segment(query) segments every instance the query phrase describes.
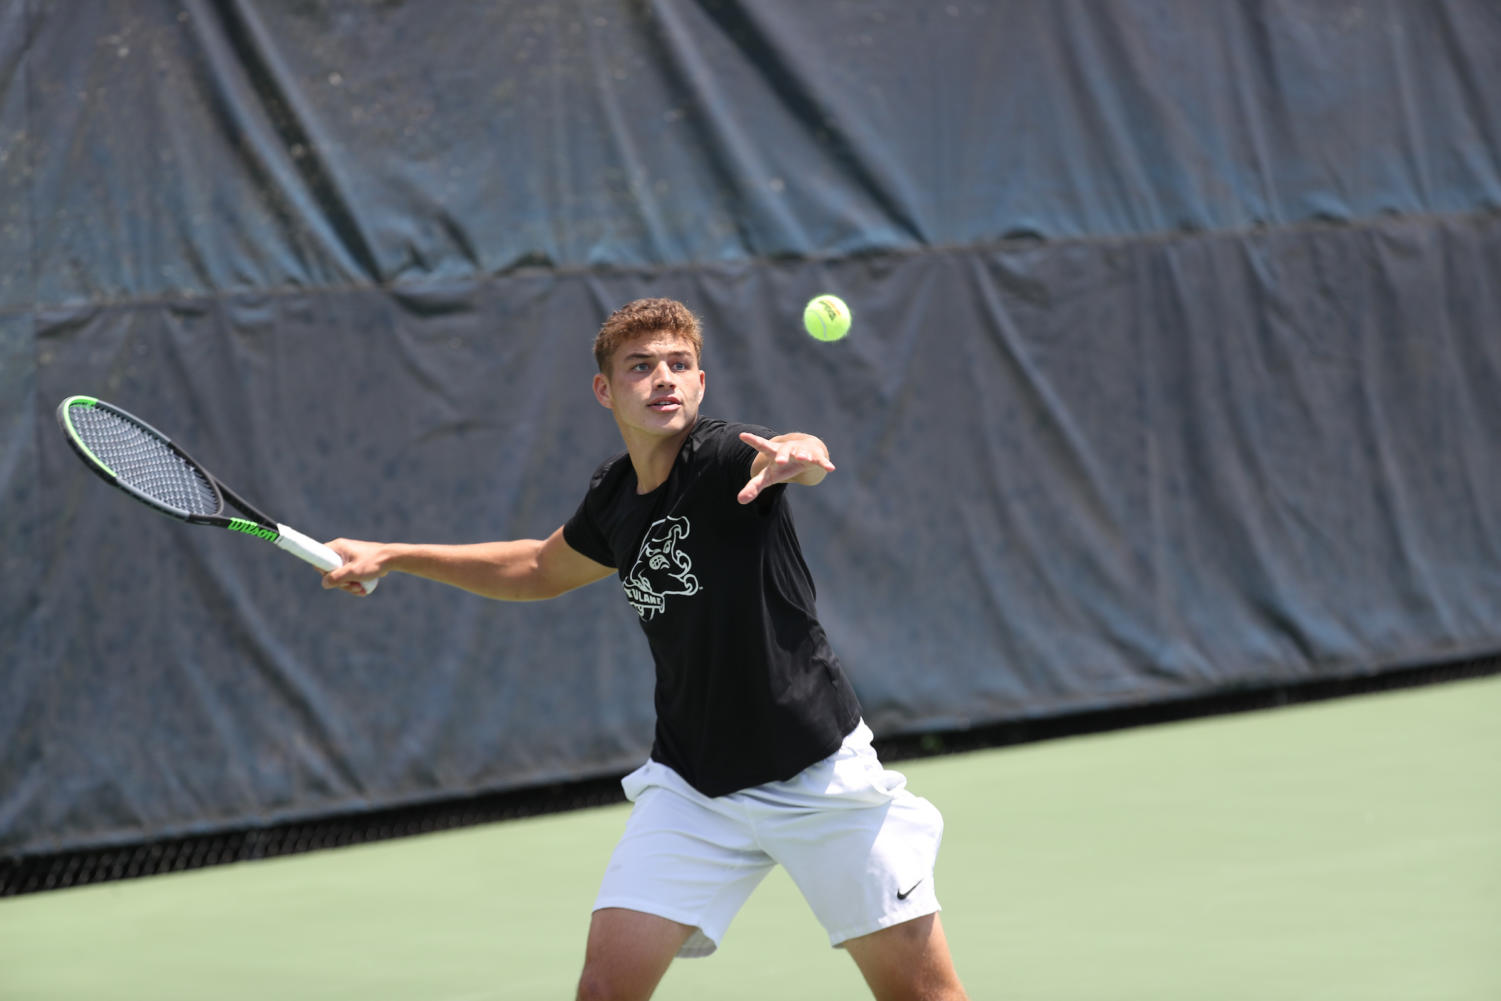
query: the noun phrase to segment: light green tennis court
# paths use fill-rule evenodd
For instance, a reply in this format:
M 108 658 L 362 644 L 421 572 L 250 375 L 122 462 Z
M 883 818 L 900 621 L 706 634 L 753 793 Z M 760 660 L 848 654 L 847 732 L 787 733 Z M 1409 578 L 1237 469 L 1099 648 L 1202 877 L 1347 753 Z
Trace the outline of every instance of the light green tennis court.
M 938 884 L 959 970 L 973 998 L 1189 1001 L 1496 1001 L 1501 988 L 1501 677 L 906 763 L 911 788 L 939 804 L 948 820 Z M 622 805 L 280 859 L 0 900 L 0 999 L 7 1001 L 301 1001 L 480 1001 L 571 997 L 595 885 L 628 808 Z M 868 997 L 853 963 L 827 943 L 788 880 L 778 870 L 754 896 L 716 957 L 674 964 L 657 996 L 666 999 L 823 999 Z

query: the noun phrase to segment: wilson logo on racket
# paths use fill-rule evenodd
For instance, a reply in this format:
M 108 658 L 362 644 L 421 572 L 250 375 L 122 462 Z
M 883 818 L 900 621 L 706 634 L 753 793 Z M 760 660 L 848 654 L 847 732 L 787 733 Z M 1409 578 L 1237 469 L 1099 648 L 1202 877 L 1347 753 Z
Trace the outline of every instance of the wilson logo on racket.
M 279 533 L 256 523 L 238 518 L 230 518 L 227 528 L 234 531 L 254 536 L 274 543 L 279 537 Z

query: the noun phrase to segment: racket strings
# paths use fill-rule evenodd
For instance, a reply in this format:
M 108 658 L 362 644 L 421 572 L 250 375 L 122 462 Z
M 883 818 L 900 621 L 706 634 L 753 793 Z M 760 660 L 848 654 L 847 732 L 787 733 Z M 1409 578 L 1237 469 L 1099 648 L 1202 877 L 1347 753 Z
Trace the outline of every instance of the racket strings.
M 154 433 L 118 414 L 98 408 L 74 407 L 70 417 L 80 442 L 124 484 L 160 503 L 190 514 L 211 515 L 220 512 L 221 501 L 212 483 L 204 473 Z

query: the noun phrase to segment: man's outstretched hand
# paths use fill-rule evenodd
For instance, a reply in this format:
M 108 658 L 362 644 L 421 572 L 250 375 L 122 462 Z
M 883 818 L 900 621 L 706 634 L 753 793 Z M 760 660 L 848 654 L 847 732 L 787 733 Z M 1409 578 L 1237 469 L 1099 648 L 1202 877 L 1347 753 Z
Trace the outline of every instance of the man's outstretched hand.
M 752 476 L 739 493 L 737 498 L 740 504 L 749 504 L 766 488 L 783 482 L 795 482 L 810 486 L 818 483 L 835 468 L 829 457 L 826 445 L 817 437 L 799 433 L 780 435 L 769 440 L 748 432 L 739 435 L 740 439 L 754 448 L 760 453 L 752 464 Z

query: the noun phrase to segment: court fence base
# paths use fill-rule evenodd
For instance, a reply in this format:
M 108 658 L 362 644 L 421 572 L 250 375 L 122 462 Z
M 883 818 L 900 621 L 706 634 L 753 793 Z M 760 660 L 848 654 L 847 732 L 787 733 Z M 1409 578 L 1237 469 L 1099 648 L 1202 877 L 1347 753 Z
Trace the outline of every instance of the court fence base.
M 0 898 L 349 846 L 624 802 L 617 775 L 570 782 L 266 826 L 71 852 L 0 857 Z M 875 742 L 882 759 L 888 763 L 1306 703 L 1485 677 L 1501 673 L 1500 652 L 1485 657 L 1293 684 L 1252 688 L 1169 702 L 1007 722 L 966 729 L 897 736 Z

